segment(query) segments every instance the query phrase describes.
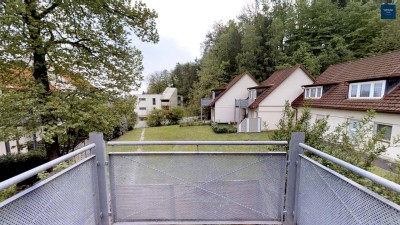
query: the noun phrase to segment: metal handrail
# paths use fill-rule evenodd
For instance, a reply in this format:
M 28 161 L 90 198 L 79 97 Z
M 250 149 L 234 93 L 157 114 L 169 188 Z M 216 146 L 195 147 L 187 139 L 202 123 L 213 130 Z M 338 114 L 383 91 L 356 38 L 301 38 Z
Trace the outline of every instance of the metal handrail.
M 306 150 L 307 150 L 320 157 L 330 161 L 344 168 L 361 176 L 390 189 L 398 193 L 400 193 L 400 185 L 372 173 L 353 165 L 342 160 L 332 156 L 319 150 L 309 146 L 303 143 L 299 143 L 299 146 Z
M 55 159 L 51 161 L 39 166 L 25 172 L 13 177 L 6 180 L 0 183 L 0 191 L 11 186 L 27 179 L 43 171 L 53 167 L 58 164 L 67 160 L 71 158 L 95 147 L 95 144 L 89 144 L 89 145 L 74 151 L 70 153 Z
M 286 141 L 110 141 L 112 142 L 107 142 L 107 145 L 112 146 L 119 146 L 140 145 L 286 145 L 289 143 Z

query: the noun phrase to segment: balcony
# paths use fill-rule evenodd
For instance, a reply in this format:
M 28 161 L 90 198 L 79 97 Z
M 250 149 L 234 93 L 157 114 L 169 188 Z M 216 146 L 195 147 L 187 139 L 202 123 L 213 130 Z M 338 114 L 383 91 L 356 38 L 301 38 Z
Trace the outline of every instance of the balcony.
M 201 104 L 202 108 L 204 106 L 208 107 L 206 106 L 209 106 L 212 101 L 212 99 L 201 99 Z
M 248 108 L 248 106 L 254 101 L 250 101 L 250 99 L 235 99 L 235 107 L 242 108 Z
M 400 193 L 400 185 L 391 182 L 340 160 L 304 144 L 304 133 L 294 133 L 290 142 L 280 141 L 228 141 L 208 142 L 200 141 L 136 142 L 107 142 L 114 150 L 108 154 L 108 163 L 105 156 L 106 152 L 102 134 L 91 132 L 90 139 L 92 144 L 10 179 L 0 183 L 1 190 L 64 161 L 80 156 L 75 164 L 55 175 L 34 185 L 0 204 L 0 224 L 48 224 L 53 225 L 64 224 L 68 225 L 97 224 L 105 225 L 152 224 L 286 224 L 290 225 L 339 224 L 400 224 L 400 206 L 386 199 L 311 159 L 303 152 L 306 151 L 347 169 L 359 175 Z M 113 152 L 122 145 L 131 148 L 149 145 L 196 146 L 197 152 Z M 262 150 L 255 152 L 199 152 L 202 146 L 270 146 L 281 149 L 289 147 L 289 151 L 278 151 L 266 152 Z

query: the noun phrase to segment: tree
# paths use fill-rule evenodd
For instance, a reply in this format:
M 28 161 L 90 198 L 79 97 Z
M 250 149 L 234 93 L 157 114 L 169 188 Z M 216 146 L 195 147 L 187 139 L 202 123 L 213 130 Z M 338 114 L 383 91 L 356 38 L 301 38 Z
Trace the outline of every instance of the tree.
M 150 94 L 158 94 L 163 92 L 167 87 L 171 86 L 171 78 L 169 72 L 166 70 L 162 70 L 164 71 L 157 71 L 149 75 L 149 83 L 147 92 Z
M 190 62 L 182 64 L 178 63 L 176 65 L 174 69 L 170 73 L 172 81 L 172 85 L 178 89 L 178 93 L 183 96 L 183 104 L 184 102 L 185 106 L 189 99 L 190 90 L 192 89 L 193 85 L 197 80 L 198 82 L 198 74 L 199 64 L 196 60 L 195 62 Z
M 109 101 L 122 94 L 137 88 L 141 79 L 142 65 L 142 57 L 140 51 L 131 45 L 130 35 L 134 33 L 140 40 L 148 42 L 158 42 L 158 36 L 155 25 L 156 12 L 147 8 L 140 0 L 132 4 L 128 1 L 108 1 L 104 0 L 94 1 L 81 1 L 5 0 L 0 3 L 0 32 L 1 36 L 0 59 L 0 71 L 3 85 L 7 85 L 10 81 L 21 90 L 2 90 L 9 93 L 1 95 L 0 117 L 2 121 L 0 131 L 6 138 L 12 138 L 18 131 L 27 134 L 41 130 L 48 158 L 53 159 L 62 153 L 61 146 L 72 136 L 94 130 L 107 131 L 120 118 L 114 114 L 118 111 L 109 105 Z M 52 81 L 68 80 L 73 85 L 73 89 L 63 88 L 52 90 Z

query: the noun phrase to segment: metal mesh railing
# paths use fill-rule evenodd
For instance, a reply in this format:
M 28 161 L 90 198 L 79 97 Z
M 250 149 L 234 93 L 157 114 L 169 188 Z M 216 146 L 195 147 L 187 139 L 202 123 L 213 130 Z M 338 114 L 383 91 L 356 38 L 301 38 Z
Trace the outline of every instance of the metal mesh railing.
M 45 224 L 58 225 L 88 225 L 97 224 L 99 212 L 97 210 L 98 206 L 96 165 L 95 156 L 91 156 L 83 160 L 55 175 L 25 190 L 0 204 L 0 225 L 19 225 L 24 224 L 41 225 Z
M 264 222 L 273 221 L 277 222 L 282 221 L 283 202 L 286 171 L 286 153 L 202 153 L 198 154 L 182 153 L 111 153 L 109 156 L 111 196 L 114 222 L 188 221 L 234 221 L 238 224 L 242 221 L 260 221 Z
M 400 206 L 393 203 L 362 186 L 304 156 L 300 157 L 300 167 L 298 172 L 299 182 L 297 187 L 296 208 L 295 214 L 297 218 L 297 224 L 302 225 L 327 224 L 325 225 L 350 224 L 388 224 L 400 224 Z

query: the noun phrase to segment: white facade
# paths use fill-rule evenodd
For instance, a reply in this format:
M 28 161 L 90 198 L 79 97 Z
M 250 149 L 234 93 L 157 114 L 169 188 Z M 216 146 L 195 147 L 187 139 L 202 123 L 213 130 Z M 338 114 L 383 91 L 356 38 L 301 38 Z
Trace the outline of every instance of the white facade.
M 251 76 L 247 74 L 242 77 L 231 87 L 216 101 L 214 107 L 212 107 L 211 113 L 212 121 L 219 123 L 230 123 L 235 121 L 235 99 L 243 99 L 247 98 L 248 94 L 247 88 L 256 86 L 258 85 L 256 81 L 250 77 Z
M 328 132 L 332 132 L 336 126 L 344 123 L 348 121 L 357 121 L 367 114 L 366 112 L 358 111 L 344 110 L 332 109 L 314 108 L 310 108 L 311 113 L 313 122 L 318 118 L 329 116 L 327 120 L 329 128 Z M 386 152 L 382 153 L 381 157 L 388 160 L 392 161 L 398 159 L 398 155 L 400 155 L 400 146 L 396 145 L 395 141 L 396 137 L 400 137 L 400 114 L 382 113 L 376 113 L 373 122 L 376 128 L 377 124 L 388 125 L 392 127 L 391 132 L 390 143 L 391 145 Z M 302 108 L 298 108 L 298 115 L 300 115 L 302 111 Z
M 273 130 L 277 129 L 277 125 L 282 116 L 284 110 L 285 102 L 288 101 L 290 103 L 296 99 L 303 91 L 302 86 L 312 84 L 314 81 L 300 68 L 298 68 L 290 75 L 264 99 L 260 102 L 257 108 L 253 110 L 248 108 L 248 114 L 249 118 L 255 118 L 260 117 L 262 120 L 261 124 L 262 130 Z
M 154 109 L 161 109 L 161 94 L 142 94 L 140 95 L 136 95 L 137 97 L 137 103 L 135 108 L 135 112 L 136 112 L 139 118 L 147 117 L 148 114 Z
M 169 88 L 168 86 L 162 94 L 140 94 L 136 95 L 137 99 L 137 103 L 134 111 L 136 112 L 139 118 L 146 118 L 150 112 L 154 109 L 160 109 L 164 108 L 166 109 L 170 109 L 177 106 L 182 106 L 182 96 L 178 95 L 177 89 L 175 88 Z

